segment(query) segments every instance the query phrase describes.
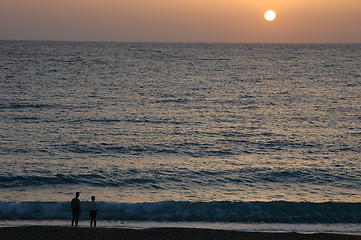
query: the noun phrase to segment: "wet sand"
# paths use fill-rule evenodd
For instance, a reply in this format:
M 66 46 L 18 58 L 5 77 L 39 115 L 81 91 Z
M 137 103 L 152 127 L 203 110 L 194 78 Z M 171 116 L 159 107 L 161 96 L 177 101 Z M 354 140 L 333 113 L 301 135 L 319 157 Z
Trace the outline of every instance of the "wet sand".
M 236 231 L 202 229 L 180 228 L 161 228 L 136 230 L 132 229 L 110 228 L 98 228 L 94 229 L 88 228 L 82 228 L 60 227 L 35 226 L 33 227 L 6 227 L 0 228 L 0 239 L 3 240 L 30 240 L 34 239 L 39 240 L 45 239 L 58 240 L 68 239 L 105 240 L 177 240 L 361 240 L 361 236 L 359 235 L 334 234 L 324 233 L 304 234 L 291 232 L 287 233 L 244 232 Z

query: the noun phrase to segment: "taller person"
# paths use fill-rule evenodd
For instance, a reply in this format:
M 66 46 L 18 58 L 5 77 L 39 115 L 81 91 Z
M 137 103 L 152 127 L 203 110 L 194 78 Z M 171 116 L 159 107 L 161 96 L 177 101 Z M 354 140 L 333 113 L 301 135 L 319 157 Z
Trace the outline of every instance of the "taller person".
M 78 227 L 79 216 L 81 212 L 80 200 L 79 199 L 80 193 L 78 192 L 76 192 L 76 194 L 74 198 L 72 199 L 71 203 L 72 215 L 72 219 L 71 226 L 73 227 L 75 222 L 75 227 Z

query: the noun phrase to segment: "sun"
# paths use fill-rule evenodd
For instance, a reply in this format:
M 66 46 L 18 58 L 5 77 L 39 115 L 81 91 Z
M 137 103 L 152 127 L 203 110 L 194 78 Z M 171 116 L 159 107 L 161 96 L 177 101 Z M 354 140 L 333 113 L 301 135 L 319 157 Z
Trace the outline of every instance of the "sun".
M 268 10 L 264 13 L 264 17 L 267 21 L 271 21 L 275 20 L 276 16 L 276 13 L 272 10 Z

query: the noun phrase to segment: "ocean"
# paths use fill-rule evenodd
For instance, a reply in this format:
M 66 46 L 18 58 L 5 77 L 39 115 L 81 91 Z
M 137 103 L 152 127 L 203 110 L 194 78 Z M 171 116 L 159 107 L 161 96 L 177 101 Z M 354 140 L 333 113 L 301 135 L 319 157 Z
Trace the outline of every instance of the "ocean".
M 239 224 L 257 226 L 280 224 L 287 227 L 276 230 L 292 230 L 296 226 L 326 224 L 333 231 L 341 224 L 349 232 L 361 232 L 361 174 L 360 169 L 361 137 L 361 44 L 235 44 L 167 43 L 76 42 L 19 41 L 0 41 L 0 161 L 0 225 L 18 221 L 36 222 L 67 221 L 71 216 L 70 201 L 78 190 L 85 213 L 91 196 L 95 194 L 99 209 L 98 220 L 121 224 L 135 222 L 142 227 L 150 224 L 210 225 Z M 84 212 L 81 218 L 87 225 L 88 217 Z

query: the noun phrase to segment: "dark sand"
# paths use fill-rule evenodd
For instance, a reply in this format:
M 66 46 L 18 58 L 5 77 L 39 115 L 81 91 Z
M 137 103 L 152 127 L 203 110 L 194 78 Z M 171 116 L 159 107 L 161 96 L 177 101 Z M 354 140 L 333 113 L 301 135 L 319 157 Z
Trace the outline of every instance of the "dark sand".
M 33 227 L 8 227 L 0 228 L 0 240 L 15 240 L 22 239 L 30 240 L 34 239 L 39 240 L 47 239 L 51 240 L 70 239 L 79 240 L 111 240 L 115 239 L 124 240 L 194 240 L 361 240 L 361 235 L 347 235 L 320 233 L 312 234 L 288 233 L 274 233 L 252 232 L 229 231 L 221 230 L 194 229 L 182 228 L 167 228 L 145 229 L 140 230 L 113 228 L 95 228 L 97 229 L 85 228 L 55 227 L 41 227 L 35 226 Z

